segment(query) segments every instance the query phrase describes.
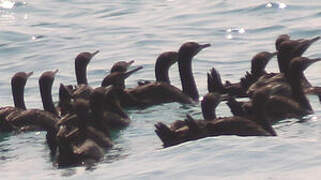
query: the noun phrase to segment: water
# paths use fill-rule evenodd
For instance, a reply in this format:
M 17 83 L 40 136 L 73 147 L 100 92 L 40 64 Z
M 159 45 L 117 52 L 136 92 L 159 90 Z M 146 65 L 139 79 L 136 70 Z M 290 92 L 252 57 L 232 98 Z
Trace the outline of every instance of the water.
M 88 67 L 88 77 L 91 86 L 98 86 L 114 62 L 121 60 L 136 60 L 135 65 L 143 65 L 144 69 L 128 79 L 125 83 L 130 87 L 134 87 L 138 79 L 154 79 L 154 61 L 162 51 L 175 50 L 184 42 L 193 40 L 202 43 L 211 43 L 213 46 L 201 52 L 193 61 L 193 70 L 201 96 L 206 93 L 206 74 L 213 65 L 219 70 L 224 80 L 237 81 L 250 67 L 249 61 L 254 54 L 260 51 L 274 51 L 274 41 L 278 35 L 288 33 L 294 38 L 310 38 L 321 34 L 321 1 L 315 1 L 285 0 L 280 2 L 263 0 L 249 1 L 218 0 L 220 1 L 203 0 L 190 2 L 181 0 L 135 1 L 124 0 L 116 1 L 64 1 L 58 0 L 36 1 L 16 1 L 0 0 L 0 105 L 12 105 L 10 78 L 17 71 L 33 71 L 34 75 L 27 82 L 25 94 L 27 108 L 42 108 L 38 87 L 38 78 L 42 72 L 59 68 L 53 88 L 54 99 L 58 100 L 58 88 L 60 83 L 70 84 L 75 82 L 73 61 L 78 52 L 101 50 Z M 201 118 L 200 105 L 193 107 L 180 105 L 175 103 L 157 106 L 142 110 L 128 110 L 133 123 L 120 133 L 114 148 L 106 154 L 104 161 L 91 168 L 79 167 L 60 169 L 54 166 L 45 142 L 45 134 L 41 132 L 24 133 L 14 136 L 6 134 L 0 134 L 0 163 L 1 179 L 51 179 L 55 178 L 86 179 L 90 178 L 101 179 L 162 179 L 166 178 L 173 179 L 184 178 L 188 179 L 203 178 L 238 179 L 316 179 L 321 175 L 321 109 L 317 97 L 308 96 L 316 113 L 306 118 L 306 122 L 299 122 L 295 119 L 288 119 L 274 125 L 279 137 L 242 137 L 230 136 L 202 139 L 162 150 L 160 141 L 154 132 L 154 124 L 159 121 L 169 123 L 185 117 L 187 112 L 197 118 Z M 321 64 L 317 63 L 304 72 L 313 85 L 321 86 L 320 73 Z M 321 43 L 317 42 L 304 54 L 309 57 L 321 57 Z M 177 66 L 171 69 L 170 75 L 173 84 L 180 88 Z M 223 102 L 217 109 L 218 116 L 229 116 L 230 112 Z M 278 71 L 275 57 L 268 66 L 268 71 Z

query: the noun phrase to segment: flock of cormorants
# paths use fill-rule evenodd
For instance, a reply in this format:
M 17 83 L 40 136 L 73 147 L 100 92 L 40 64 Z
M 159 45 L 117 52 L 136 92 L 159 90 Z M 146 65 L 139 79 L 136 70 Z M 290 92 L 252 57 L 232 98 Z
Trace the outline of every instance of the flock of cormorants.
M 14 102 L 14 107 L 9 106 L 0 108 L 0 133 L 8 132 L 47 131 L 46 138 L 51 154 L 55 159 L 58 165 L 62 167 L 92 163 L 101 160 L 107 150 L 113 146 L 110 131 L 124 128 L 129 125 L 131 120 L 123 108 L 142 108 L 165 103 L 176 102 L 184 104 L 191 104 L 199 102 L 199 95 L 192 71 L 192 58 L 211 44 L 201 44 L 194 42 L 185 42 L 177 52 L 170 51 L 160 54 L 156 61 L 155 68 L 156 81 L 139 81 L 137 88 L 125 88 L 125 79 L 142 69 L 142 65 L 128 71 L 134 61 L 127 62 L 123 61 L 118 62 L 113 65 L 109 73 L 103 80 L 100 87 L 93 88 L 88 85 L 87 76 L 87 66 L 91 60 L 99 51 L 92 53 L 84 52 L 79 54 L 75 59 L 75 69 L 77 85 L 68 85 L 60 84 L 59 93 L 59 101 L 56 107 L 53 101 L 51 91 L 55 76 L 58 70 L 44 72 L 39 79 L 39 84 L 43 109 L 27 109 L 24 100 L 24 90 L 27 80 L 33 73 L 19 72 L 14 75 L 11 80 L 12 93 Z M 321 96 L 321 87 L 312 87 L 302 72 L 311 65 L 321 60 L 321 58 L 310 59 L 302 56 L 309 47 L 320 38 L 291 40 L 289 36 L 284 34 L 278 37 L 275 44 L 277 52 L 260 52 L 251 59 L 251 70 L 244 75 L 238 83 L 222 82 L 219 72 L 214 68 L 207 74 L 208 82 L 208 92 L 201 101 L 201 108 L 204 119 L 196 120 L 189 115 L 183 120 L 176 121 L 168 126 L 161 122 L 155 123 L 155 131 L 165 147 L 176 145 L 188 141 L 210 136 L 228 135 L 249 136 L 276 136 L 277 134 L 271 124 L 286 118 L 301 118 L 306 115 L 314 112 L 306 96 L 307 93 Z M 177 62 L 182 86 L 182 90 L 170 84 L 168 72 L 170 67 Z M 228 117 L 216 117 L 215 109 L 221 101 L 226 101 L 234 116 Z M 266 73 L 265 68 L 268 63 L 276 54 L 280 73 Z M 240 102 L 235 99 L 239 97 L 249 97 L 249 102 Z

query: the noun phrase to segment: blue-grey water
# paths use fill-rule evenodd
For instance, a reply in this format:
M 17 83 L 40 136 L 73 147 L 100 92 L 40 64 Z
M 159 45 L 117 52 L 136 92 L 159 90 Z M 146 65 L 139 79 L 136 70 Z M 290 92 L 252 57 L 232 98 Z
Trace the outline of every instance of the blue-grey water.
M 193 62 L 193 70 L 201 96 L 206 93 L 206 74 L 213 65 L 220 72 L 223 80 L 237 81 L 249 69 L 251 56 L 260 51 L 275 51 L 274 42 L 278 35 L 288 33 L 295 39 L 312 37 L 321 35 L 321 1 L 282 0 L 278 1 L 254 0 L 203 0 L 195 1 L 173 0 L 121 0 L 115 1 L 87 0 L 72 0 L 20 1 L 0 0 L 0 106 L 13 105 L 10 86 L 11 75 L 19 71 L 34 71 L 33 75 L 27 82 L 25 94 L 27 108 L 42 108 L 38 87 L 38 78 L 43 71 L 59 69 L 53 88 L 54 100 L 58 100 L 58 88 L 60 83 L 75 84 L 74 59 L 79 52 L 100 50 L 99 54 L 92 60 L 88 67 L 89 84 L 97 87 L 114 62 L 121 60 L 136 60 L 135 65 L 141 65 L 145 68 L 128 79 L 126 83 L 128 87 L 134 87 L 139 79 L 154 79 L 154 62 L 161 52 L 178 49 L 181 44 L 187 41 L 196 41 L 202 43 L 211 43 L 212 47 L 205 49 L 196 56 Z M 127 110 L 132 120 L 131 125 L 122 131 L 115 140 L 116 146 L 107 153 L 103 161 L 91 168 L 77 167 L 58 169 L 49 155 L 49 150 L 45 142 L 45 132 L 32 132 L 15 135 L 7 134 L 0 134 L 0 167 L 1 179 L 51 179 L 55 178 L 86 179 L 184 179 L 321 179 L 321 110 L 319 101 L 315 96 L 308 96 L 315 112 L 303 122 L 293 119 L 288 119 L 274 125 L 278 137 L 244 137 L 230 136 L 212 137 L 186 143 L 162 150 L 161 142 L 154 132 L 154 124 L 159 121 L 169 123 L 185 117 L 187 112 L 197 118 L 201 117 L 200 106 L 185 106 L 175 103 L 151 107 L 143 110 Z M 313 85 L 321 86 L 321 62 L 310 67 L 305 73 Z M 308 57 L 321 57 L 321 42 L 317 42 L 304 54 Z M 171 68 L 170 77 L 174 85 L 181 88 L 177 67 Z M 218 116 L 230 116 L 231 114 L 225 104 L 221 103 L 217 110 Z M 278 71 L 275 57 L 267 67 L 268 71 Z

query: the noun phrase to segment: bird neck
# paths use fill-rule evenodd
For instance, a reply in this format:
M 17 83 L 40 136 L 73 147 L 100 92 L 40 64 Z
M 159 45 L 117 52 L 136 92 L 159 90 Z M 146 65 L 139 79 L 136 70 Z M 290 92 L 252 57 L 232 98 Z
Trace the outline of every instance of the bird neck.
M 183 92 L 187 95 L 191 97 L 194 101 L 198 101 L 199 97 L 199 95 L 195 81 L 192 71 L 192 58 L 190 57 L 185 57 L 179 56 L 178 62 L 179 70 L 182 86 Z
M 78 85 L 83 84 L 88 84 L 87 77 L 87 65 L 81 66 L 79 64 L 75 64 L 75 68 L 77 83 Z
M 286 76 L 288 81 L 290 85 L 291 86 L 293 99 L 294 99 L 303 107 L 308 110 L 312 111 L 312 109 L 311 105 L 309 101 L 305 95 L 304 90 L 304 86 L 303 88 L 302 81 L 304 76 L 303 72 L 292 72 L 290 71 Z
M 58 115 L 58 114 L 54 105 L 52 98 L 52 93 L 51 91 L 53 82 L 49 82 L 45 83 L 39 83 L 41 96 L 42 101 L 44 110 L 52 113 L 56 115 Z
M 155 73 L 156 81 L 159 82 L 165 82 L 169 84 L 170 84 L 169 75 L 169 67 L 164 67 L 159 64 L 161 63 L 156 63 L 155 68 Z
M 24 98 L 24 84 L 23 86 L 14 84 L 12 84 L 12 93 L 14 101 L 14 103 L 15 107 L 20 108 L 26 110 L 26 108 Z

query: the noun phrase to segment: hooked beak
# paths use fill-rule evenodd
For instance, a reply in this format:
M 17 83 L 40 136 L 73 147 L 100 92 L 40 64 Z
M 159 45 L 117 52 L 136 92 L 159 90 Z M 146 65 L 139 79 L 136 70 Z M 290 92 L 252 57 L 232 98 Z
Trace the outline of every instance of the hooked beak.
M 198 49 L 194 52 L 193 56 L 195 56 L 197 54 L 203 49 L 211 46 L 211 44 L 207 43 L 205 44 L 199 45 Z
M 128 78 L 129 76 L 138 71 L 142 69 L 143 67 L 144 66 L 140 66 L 132 70 L 125 73 L 124 74 L 124 79 Z
M 206 44 L 200 45 L 200 50 L 202 50 L 203 49 L 211 46 L 211 44 L 207 43 Z
M 33 73 L 34 72 L 32 72 L 28 72 L 30 73 L 26 73 L 28 79 Z
M 312 44 L 320 39 L 320 36 L 313 38 L 309 40 L 307 40 L 300 42 L 298 46 L 297 46 L 295 51 L 297 52 L 298 56 L 301 56 Z
M 57 69 L 53 71 L 54 76 L 59 70 Z
M 268 56 L 266 64 L 275 56 L 279 53 L 278 52 L 277 50 L 276 52 L 270 53 L 269 58 Z
M 317 58 L 313 59 L 310 59 L 308 63 L 306 64 L 306 68 L 315 63 L 321 61 L 321 58 Z
M 127 67 L 131 66 L 131 65 L 136 61 L 132 60 L 128 62 L 127 63 Z
M 97 50 L 95 52 L 91 53 L 91 59 L 93 57 L 101 51 Z
M 320 36 L 318 36 L 316 37 L 311 39 L 310 42 L 313 43 L 317 41 L 321 38 Z

